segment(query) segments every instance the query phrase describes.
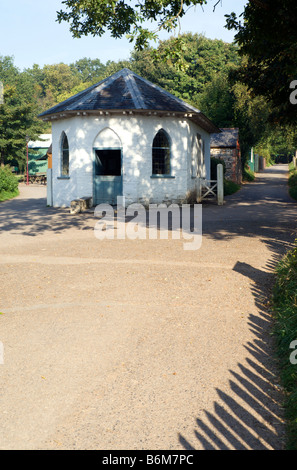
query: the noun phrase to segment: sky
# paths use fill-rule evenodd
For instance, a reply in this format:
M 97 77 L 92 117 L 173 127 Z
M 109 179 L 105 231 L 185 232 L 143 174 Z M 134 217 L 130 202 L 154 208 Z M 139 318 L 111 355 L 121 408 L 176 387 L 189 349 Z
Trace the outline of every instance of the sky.
M 103 64 L 110 60 L 116 61 L 129 59 L 133 46 L 126 38 L 120 39 L 113 39 L 107 34 L 101 37 L 83 37 L 79 39 L 73 39 L 67 22 L 59 24 L 56 20 L 58 10 L 63 9 L 62 0 L 0 0 L 0 56 L 13 56 L 15 65 L 21 70 L 32 67 L 35 63 L 42 67 L 46 64 L 57 64 L 62 62 L 68 64 L 85 57 L 99 59 Z M 222 0 L 213 13 L 213 7 L 217 0 L 209 0 L 207 5 L 202 8 L 198 6 L 190 9 L 181 22 L 182 32 L 200 33 L 211 39 L 221 39 L 226 42 L 233 42 L 234 33 L 224 28 L 225 22 L 224 15 L 233 11 L 240 15 L 247 0 Z M 160 38 L 165 40 L 169 37 L 168 33 L 163 33 Z

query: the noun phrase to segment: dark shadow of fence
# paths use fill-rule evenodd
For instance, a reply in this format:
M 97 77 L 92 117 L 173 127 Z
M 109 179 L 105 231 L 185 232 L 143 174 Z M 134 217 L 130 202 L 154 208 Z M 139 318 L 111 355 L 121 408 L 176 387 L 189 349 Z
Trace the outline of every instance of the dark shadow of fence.
M 253 334 L 253 340 L 244 345 L 247 353 L 244 363 L 237 364 L 236 370 L 229 370 L 229 392 L 219 388 L 216 389 L 217 399 L 213 404 L 213 410 L 205 410 L 200 413 L 196 420 L 191 441 L 179 433 L 179 442 L 187 450 L 201 449 L 206 450 L 283 450 L 285 445 L 285 429 L 283 411 L 284 394 L 279 383 L 279 374 L 277 357 L 273 353 L 276 349 L 272 333 L 272 324 L 273 320 L 269 305 L 274 277 L 274 268 L 285 251 L 292 247 L 292 241 L 266 240 L 272 252 L 272 256 L 267 265 L 267 270 L 257 269 L 246 263 L 236 263 L 234 270 L 254 281 L 252 290 L 258 314 L 250 314 L 248 320 L 249 327 Z

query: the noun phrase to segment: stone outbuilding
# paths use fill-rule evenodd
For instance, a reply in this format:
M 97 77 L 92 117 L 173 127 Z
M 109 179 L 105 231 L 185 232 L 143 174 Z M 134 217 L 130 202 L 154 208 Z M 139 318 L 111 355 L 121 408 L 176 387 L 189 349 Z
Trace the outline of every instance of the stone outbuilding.
M 216 133 L 211 136 L 211 157 L 223 160 L 225 163 L 226 172 L 225 174 L 225 178 L 238 184 L 241 184 L 242 180 L 242 170 L 241 155 L 239 139 L 239 128 L 220 128 L 221 133 Z
M 72 200 L 91 197 L 94 205 L 102 203 L 116 204 L 118 196 L 124 196 L 126 205 L 136 202 L 144 203 L 179 202 L 184 201 L 186 194 L 194 188 L 201 176 L 210 179 L 210 138 L 212 133 L 220 133 L 219 129 L 199 110 L 129 70 L 125 68 L 109 77 L 42 113 L 38 117 L 52 123 L 52 161 L 51 180 L 47 183 L 51 191 L 51 204 L 57 207 L 70 206 Z

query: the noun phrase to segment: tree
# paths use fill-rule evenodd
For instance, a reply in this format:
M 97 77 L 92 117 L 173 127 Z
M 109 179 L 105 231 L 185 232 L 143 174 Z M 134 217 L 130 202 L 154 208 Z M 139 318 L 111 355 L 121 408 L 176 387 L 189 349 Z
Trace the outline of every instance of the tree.
M 42 125 L 36 118 L 36 108 L 32 104 L 20 99 L 16 87 L 7 85 L 5 88 L 4 97 L 4 104 L 0 106 L 0 165 L 16 160 L 20 166 L 25 160 L 26 152 L 26 135 L 31 139 L 37 138 L 42 131 Z
M 199 98 L 199 109 L 204 113 L 220 128 L 227 127 L 238 127 L 241 149 L 241 153 L 243 166 L 248 158 L 251 147 L 255 146 L 265 137 L 271 134 L 272 130 L 267 121 L 269 112 L 266 101 L 263 97 L 252 97 L 251 93 L 245 85 L 239 82 L 231 82 L 228 69 L 223 69 L 220 73 L 216 74 L 213 78 L 207 85 Z M 230 70 L 235 70 L 232 66 Z
M 276 128 L 271 128 L 265 133 L 263 135 L 261 139 L 254 149 L 256 153 L 266 158 L 267 162 L 279 162 L 280 159 L 287 161 L 292 158 L 295 154 L 296 148 L 296 137 L 297 137 L 295 129 L 288 126 L 283 127 L 279 126 Z
M 198 103 L 199 109 L 220 128 L 237 127 L 234 113 L 234 109 L 236 105 L 236 96 L 234 92 L 233 87 L 229 80 L 228 73 L 229 72 L 223 71 L 214 76 L 212 80 L 206 84 L 203 93 L 199 96 Z
M 297 14 L 297 4 L 295 0 L 249 0 L 240 18 L 233 13 L 227 15 L 227 27 L 236 31 L 236 41 L 239 46 L 241 54 L 247 56 L 248 62 L 236 73 L 236 77 L 258 96 L 264 96 L 271 104 L 270 120 L 277 123 L 295 122 L 297 117 L 297 102 L 295 89 L 294 100 L 290 100 L 290 85 L 297 79 L 297 30 L 295 25 Z M 179 19 L 184 16 L 191 7 L 206 4 L 208 0 L 144 0 L 136 3 L 129 0 L 105 0 L 101 2 L 86 0 L 64 0 L 65 9 L 58 12 L 57 17 L 58 22 L 67 21 L 70 25 L 70 30 L 75 38 L 88 34 L 102 36 L 105 32 L 109 31 L 112 37 L 117 38 L 128 35 L 131 42 L 135 41 L 136 51 L 148 47 L 152 39 L 156 40 L 161 29 L 170 32 L 178 29 Z M 164 49 L 163 54 L 166 60 L 169 56 L 177 68 L 183 69 L 184 50 L 183 39 L 178 34 L 172 47 Z M 213 0 L 214 9 L 221 0 Z M 297 80 L 293 86 L 297 89 Z M 153 28 L 146 27 L 148 23 Z
M 79 60 L 74 63 L 70 64 L 70 68 L 74 74 L 77 74 L 83 83 L 89 82 L 94 83 L 98 82 L 101 78 L 105 71 L 106 67 L 99 59 L 91 59 L 86 57 Z
M 44 129 L 44 124 L 36 118 L 37 114 L 37 107 L 34 98 L 34 82 L 28 73 L 21 73 L 14 65 L 12 57 L 7 56 L 5 57 L 0 57 L 0 75 L 1 79 L 4 83 L 4 104 L 0 104 L 0 164 L 8 163 L 15 159 L 19 164 L 25 161 L 26 153 L 26 137 L 27 135 L 32 139 L 36 138 Z
M 211 40 L 202 35 L 198 34 L 187 33 L 180 36 L 183 42 L 183 55 L 184 65 L 183 69 L 176 68 L 170 56 L 166 60 L 154 61 L 155 49 L 150 48 L 142 51 L 136 51 L 132 52 L 131 61 L 131 67 L 133 71 L 164 88 L 178 97 L 194 105 L 199 107 L 200 100 L 200 96 L 204 91 L 205 87 L 209 85 L 218 74 L 224 70 L 228 70 L 231 65 L 237 65 L 239 58 L 237 49 L 234 45 L 226 43 L 220 40 Z M 165 51 L 173 49 L 175 42 L 175 38 L 171 38 L 165 41 L 161 41 L 157 49 L 157 54 L 164 58 Z
M 148 46 L 150 40 L 158 38 L 158 32 L 162 29 L 169 31 L 177 27 L 179 18 L 183 16 L 189 7 L 206 4 L 206 0 L 144 0 L 138 3 L 132 2 L 128 0 L 110 0 L 91 2 L 88 0 L 66 0 L 62 1 L 68 11 L 59 10 L 57 17 L 58 22 L 66 21 L 70 23 L 70 30 L 74 37 L 78 38 L 84 35 L 102 36 L 108 30 L 113 38 L 118 38 L 129 34 L 131 41 L 135 40 L 137 49 L 141 49 Z M 143 27 L 143 22 L 153 22 L 157 25 L 154 31 L 146 27 Z
M 252 0 L 246 5 L 242 18 L 236 18 L 235 14 L 227 15 L 227 27 L 236 31 L 235 40 L 239 47 L 240 54 L 246 57 L 246 61 L 235 74 L 235 78 L 248 86 L 254 95 L 265 97 L 271 106 L 270 121 L 278 124 L 295 123 L 297 118 L 297 107 L 290 100 L 290 85 L 297 77 L 297 31 L 296 27 L 297 5 L 296 0 Z
M 73 73 L 70 66 L 63 63 L 58 64 L 50 65 L 44 65 L 43 70 L 44 77 L 42 83 L 45 90 L 51 93 L 55 102 L 58 103 L 58 96 L 62 93 L 66 93 L 71 91 L 74 87 L 78 86 L 81 82 L 80 77 Z
M 141 50 L 149 46 L 151 40 L 157 41 L 160 30 L 171 32 L 175 30 L 179 27 L 179 19 L 185 15 L 189 8 L 207 3 L 207 0 L 144 0 L 136 3 L 130 0 L 108 0 L 100 1 L 78 0 L 65 0 L 61 3 L 65 5 L 66 10 L 60 10 L 57 14 L 57 21 L 61 23 L 63 21 L 70 23 L 70 30 L 74 38 L 79 38 L 86 35 L 101 36 L 107 32 L 114 38 L 128 37 L 130 41 L 135 43 L 135 50 Z M 166 55 L 174 59 L 177 68 L 183 68 L 183 40 L 178 36 L 175 40 L 174 48 L 166 50 Z M 143 24 L 154 25 L 152 29 Z
M 239 82 L 236 82 L 233 87 L 233 92 L 235 96 L 234 111 L 234 118 L 235 126 L 239 128 L 240 141 L 243 166 L 248 157 L 250 149 L 255 146 L 268 131 L 268 120 L 269 110 L 266 101 L 263 97 L 253 97 L 247 86 Z

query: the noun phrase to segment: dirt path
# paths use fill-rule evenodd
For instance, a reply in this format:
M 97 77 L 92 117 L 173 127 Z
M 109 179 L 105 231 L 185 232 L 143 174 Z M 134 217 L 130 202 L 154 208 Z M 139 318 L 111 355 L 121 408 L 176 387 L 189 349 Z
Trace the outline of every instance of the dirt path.
M 4 347 L 4 364 L 0 364 L 0 449 L 175 449 L 282 449 L 284 433 L 281 404 L 282 398 L 275 367 L 271 335 L 271 320 L 266 304 L 276 262 L 295 238 L 297 207 L 287 195 L 287 165 L 277 165 L 260 174 L 256 182 L 246 185 L 235 195 L 228 197 L 224 206 L 205 205 L 203 209 L 203 241 L 200 250 L 184 251 L 182 240 L 97 240 L 93 230 L 96 221 L 91 214 L 70 215 L 68 211 L 46 208 L 45 188 L 23 186 L 19 198 L 0 205 L 0 321 L 0 340 Z

